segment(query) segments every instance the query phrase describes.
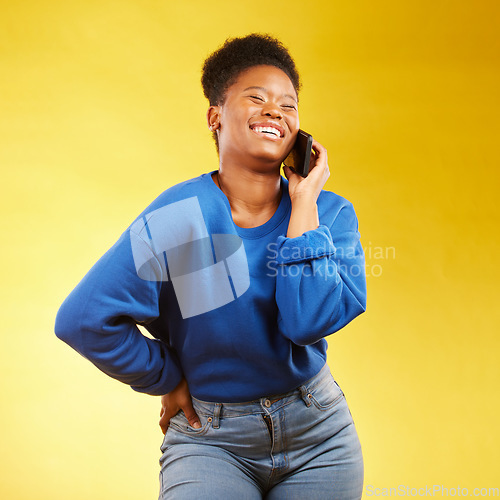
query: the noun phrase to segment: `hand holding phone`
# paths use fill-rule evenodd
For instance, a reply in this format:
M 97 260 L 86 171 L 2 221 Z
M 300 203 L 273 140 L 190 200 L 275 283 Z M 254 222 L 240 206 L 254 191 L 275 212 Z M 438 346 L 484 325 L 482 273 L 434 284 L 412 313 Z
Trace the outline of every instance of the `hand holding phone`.
M 305 209 L 308 213 L 312 207 L 310 204 L 313 200 L 315 203 L 330 175 L 330 171 L 328 163 L 328 156 L 326 148 L 320 144 L 317 140 L 312 140 L 311 151 L 308 162 L 304 157 L 304 162 L 298 165 L 305 167 L 300 176 L 289 167 L 288 158 L 284 160 L 285 167 L 284 174 L 288 180 L 288 191 L 293 204 L 295 199 L 295 207 L 306 207 Z M 303 208 L 296 208 L 296 213 L 301 213 Z M 307 177 L 302 176 L 307 172 Z
M 297 136 L 295 144 L 289 154 L 283 162 L 284 165 L 289 167 L 295 172 L 305 178 L 309 172 L 313 140 L 312 136 L 302 130 L 299 130 Z

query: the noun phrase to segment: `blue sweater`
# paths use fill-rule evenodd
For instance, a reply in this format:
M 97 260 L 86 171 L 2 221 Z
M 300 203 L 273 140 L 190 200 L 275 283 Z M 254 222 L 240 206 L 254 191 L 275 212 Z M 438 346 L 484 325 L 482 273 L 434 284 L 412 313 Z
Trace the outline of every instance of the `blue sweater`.
M 282 199 L 271 220 L 256 228 L 239 228 L 232 220 L 229 202 L 207 173 L 166 190 L 136 219 L 115 244 L 92 268 L 62 304 L 56 319 L 55 333 L 105 373 L 129 385 L 136 391 L 157 395 L 171 391 L 185 375 L 193 396 L 206 401 L 223 402 L 242 402 L 289 391 L 318 373 L 325 363 L 327 343 L 324 337 L 340 329 L 365 310 L 366 294 L 364 259 L 355 212 L 348 201 L 332 192 L 322 191 L 317 201 L 320 226 L 295 238 L 286 238 L 291 209 L 287 180 L 282 178 Z M 136 325 L 143 325 L 153 338 L 143 336 Z

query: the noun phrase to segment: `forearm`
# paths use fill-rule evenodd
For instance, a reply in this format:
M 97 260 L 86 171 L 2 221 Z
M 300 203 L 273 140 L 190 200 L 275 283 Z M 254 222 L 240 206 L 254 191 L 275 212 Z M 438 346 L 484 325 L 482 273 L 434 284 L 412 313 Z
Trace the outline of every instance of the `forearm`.
M 277 276 L 276 298 L 280 314 L 281 331 L 288 338 L 298 345 L 307 345 L 340 329 L 366 309 L 366 289 L 364 257 L 357 228 L 357 219 L 351 205 L 345 205 L 338 213 L 331 227 L 321 225 L 294 238 L 278 237 L 278 263 L 281 269 Z
M 64 301 L 57 314 L 55 325 L 56 335 L 93 363 L 106 374 L 128 385 L 140 392 L 161 395 L 173 389 L 180 381 L 182 374 L 175 353 L 162 343 L 143 336 L 136 325 L 149 323 L 159 316 L 159 297 L 162 282 L 140 279 L 133 259 L 129 233 L 125 232 L 120 239 L 92 268 Z M 150 250 L 143 259 L 147 262 L 152 254 Z
M 364 274 L 351 279 L 342 272 L 333 257 L 325 257 L 321 259 L 314 259 L 309 262 L 299 262 L 284 267 L 278 276 L 276 291 L 276 299 L 280 313 L 280 332 L 297 345 L 310 345 L 342 328 L 365 310 L 366 304 L 366 293 L 364 279 Z

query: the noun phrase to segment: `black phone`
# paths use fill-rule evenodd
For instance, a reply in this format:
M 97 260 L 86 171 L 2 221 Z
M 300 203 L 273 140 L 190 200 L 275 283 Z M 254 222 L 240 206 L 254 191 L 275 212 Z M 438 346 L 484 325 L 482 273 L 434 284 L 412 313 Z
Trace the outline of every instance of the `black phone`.
M 309 172 L 313 139 L 311 135 L 299 129 L 295 143 L 289 154 L 283 162 L 284 165 L 290 167 L 297 173 L 303 177 L 307 177 Z

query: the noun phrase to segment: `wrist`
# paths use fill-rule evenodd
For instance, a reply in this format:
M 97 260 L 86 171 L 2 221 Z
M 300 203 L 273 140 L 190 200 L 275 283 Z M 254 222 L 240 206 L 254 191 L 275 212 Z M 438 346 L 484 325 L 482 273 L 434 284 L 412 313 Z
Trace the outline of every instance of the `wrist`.
M 300 206 L 307 209 L 307 207 L 312 208 L 316 208 L 316 201 L 317 197 L 309 193 L 300 193 L 294 194 L 290 196 L 292 207 L 301 205 Z
M 287 233 L 287 238 L 292 238 L 300 236 L 307 231 L 317 229 L 319 226 L 319 217 L 316 203 L 309 200 L 302 199 L 299 203 L 298 199 L 294 205 L 293 203 Z

